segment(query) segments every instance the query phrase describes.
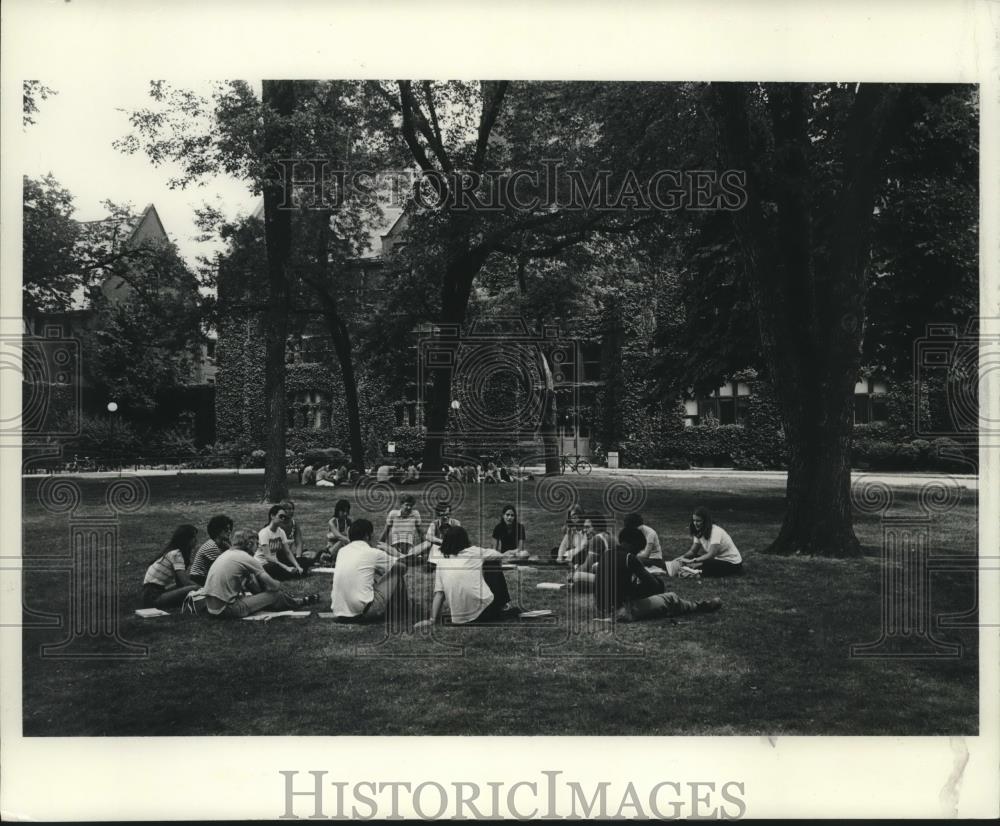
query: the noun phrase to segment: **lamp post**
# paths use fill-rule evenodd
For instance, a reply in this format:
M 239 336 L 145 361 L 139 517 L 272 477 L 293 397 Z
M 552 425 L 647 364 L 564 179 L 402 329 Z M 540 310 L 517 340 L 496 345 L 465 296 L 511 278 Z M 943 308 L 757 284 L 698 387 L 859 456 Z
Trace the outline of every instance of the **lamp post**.
M 457 452 L 456 441 L 456 436 L 455 432 L 457 424 L 457 418 L 461 405 L 459 399 L 453 399 L 451 403 L 451 408 L 454 414 L 454 417 L 451 430 L 451 441 L 452 453 L 454 456 Z
M 114 463 L 115 453 L 115 418 L 114 414 L 118 411 L 118 406 L 115 401 L 111 401 L 107 404 L 106 408 L 109 414 L 110 434 L 110 443 L 112 459 Z

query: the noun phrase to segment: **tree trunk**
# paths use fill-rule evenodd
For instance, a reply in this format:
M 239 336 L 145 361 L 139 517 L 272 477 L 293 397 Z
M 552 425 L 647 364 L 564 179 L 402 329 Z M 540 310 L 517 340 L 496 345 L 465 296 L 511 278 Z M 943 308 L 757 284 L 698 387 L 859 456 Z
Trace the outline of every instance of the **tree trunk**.
M 458 230 L 455 246 L 458 250 L 447 264 L 442 284 L 442 304 L 441 323 L 449 325 L 457 325 L 460 329 L 464 322 L 473 280 L 484 264 L 489 253 L 485 251 L 468 252 L 467 230 Z M 449 368 L 439 369 L 429 368 L 431 385 L 424 410 L 426 433 L 421 475 L 436 475 L 442 472 L 444 446 L 449 412 L 451 408 L 453 371 Z M 455 345 L 455 358 L 462 343 L 460 334 Z M 424 358 L 422 351 L 417 358 Z
M 283 196 L 280 183 L 273 179 L 265 182 L 263 192 L 269 292 L 268 309 L 264 312 L 263 323 L 266 347 L 264 383 L 264 397 L 267 414 L 265 448 L 265 501 L 278 502 L 288 497 L 286 461 L 286 418 L 285 357 L 288 331 L 289 297 L 287 270 L 291 249 L 291 210 L 279 209 Z M 265 106 L 273 109 L 280 118 L 291 115 L 294 108 L 294 88 L 292 82 L 264 80 L 262 86 L 262 99 Z M 280 148 L 272 126 L 265 136 L 265 155 L 278 152 Z
M 307 279 L 323 306 L 324 318 L 331 338 L 341 371 L 348 424 L 351 466 L 361 472 L 365 471 L 365 454 L 361 429 L 356 375 L 353 363 L 352 344 L 347 326 L 341 316 L 329 275 L 328 247 L 330 228 L 331 213 L 325 211 L 318 214 L 316 258 L 317 280 Z
M 786 514 L 777 538 L 765 550 L 772 553 L 803 553 L 842 557 L 862 553 L 852 525 L 850 458 L 853 422 L 853 387 L 858 375 L 865 316 L 865 296 L 872 210 L 896 94 L 884 87 L 864 87 L 855 97 L 846 135 L 842 179 L 833 222 L 824 238 L 830 257 L 818 260 L 811 211 L 814 194 L 810 190 L 809 89 L 801 84 L 772 84 L 766 89 L 774 139 L 773 170 L 760 169 L 765 148 L 752 145 L 746 85 L 740 84 L 713 85 L 719 125 L 728 167 L 747 171 L 748 204 L 733 216 L 758 317 L 764 360 L 782 411 L 790 457 L 786 494 Z M 772 225 L 765 221 L 761 203 L 764 181 L 769 181 L 778 213 Z
M 561 474 L 561 464 L 559 452 L 558 437 L 557 401 L 554 386 L 554 381 L 548 360 L 544 353 L 540 353 L 540 361 L 545 381 L 540 434 L 542 439 L 545 470 L 545 476 L 552 476 Z
M 356 375 L 354 370 L 350 337 L 346 325 L 337 314 L 327 312 L 326 317 L 328 329 L 333 340 L 334 347 L 339 363 L 343 380 L 345 403 L 347 414 L 352 467 L 362 472 L 365 468 L 365 455 L 361 429 Z

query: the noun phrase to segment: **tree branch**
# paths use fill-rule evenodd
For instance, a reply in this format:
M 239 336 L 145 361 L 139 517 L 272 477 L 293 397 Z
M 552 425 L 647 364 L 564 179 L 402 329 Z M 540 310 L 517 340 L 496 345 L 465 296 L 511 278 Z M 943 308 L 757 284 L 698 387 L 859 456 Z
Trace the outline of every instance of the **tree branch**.
M 488 99 L 486 93 L 486 82 L 483 83 L 484 101 L 478 131 L 477 143 L 472 165 L 473 171 L 482 172 L 491 133 L 502 106 L 503 101 L 509 85 L 509 81 L 499 81 L 494 88 L 492 96 Z

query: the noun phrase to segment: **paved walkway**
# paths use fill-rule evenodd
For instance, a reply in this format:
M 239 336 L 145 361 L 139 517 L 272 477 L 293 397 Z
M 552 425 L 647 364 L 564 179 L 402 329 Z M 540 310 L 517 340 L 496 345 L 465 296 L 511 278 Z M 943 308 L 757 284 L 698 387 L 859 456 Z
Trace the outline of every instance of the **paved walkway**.
M 755 471 L 720 468 L 695 468 L 688 470 L 622 469 L 613 470 L 595 466 L 590 477 L 595 478 L 623 478 L 634 477 L 658 479 L 676 479 L 685 480 L 702 479 L 738 481 L 748 479 L 772 480 L 776 482 L 785 482 L 786 471 Z M 978 476 L 969 474 L 899 473 L 888 473 L 853 471 L 852 481 L 863 477 L 867 480 L 884 482 L 895 487 L 919 487 L 936 480 L 954 480 L 967 489 L 978 490 L 979 483 Z M 113 478 L 122 476 L 235 475 L 263 475 L 263 469 L 214 468 L 210 469 L 155 469 L 70 473 L 58 473 L 59 477 L 82 478 Z M 524 468 L 529 472 L 540 474 L 543 470 L 542 466 Z M 45 474 L 25 474 L 22 478 L 39 478 Z M 578 479 L 587 478 L 568 473 L 566 479 Z

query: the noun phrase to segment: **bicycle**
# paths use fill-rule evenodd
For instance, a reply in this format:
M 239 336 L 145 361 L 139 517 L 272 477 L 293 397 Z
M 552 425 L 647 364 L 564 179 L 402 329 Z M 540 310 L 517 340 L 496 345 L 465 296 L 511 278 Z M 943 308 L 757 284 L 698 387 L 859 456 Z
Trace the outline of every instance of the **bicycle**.
M 592 470 L 592 465 L 583 457 L 579 455 L 569 455 L 563 454 L 561 457 L 561 463 L 562 473 L 565 474 L 568 469 L 581 475 L 589 475 Z

